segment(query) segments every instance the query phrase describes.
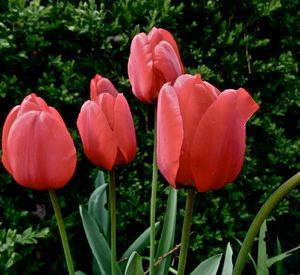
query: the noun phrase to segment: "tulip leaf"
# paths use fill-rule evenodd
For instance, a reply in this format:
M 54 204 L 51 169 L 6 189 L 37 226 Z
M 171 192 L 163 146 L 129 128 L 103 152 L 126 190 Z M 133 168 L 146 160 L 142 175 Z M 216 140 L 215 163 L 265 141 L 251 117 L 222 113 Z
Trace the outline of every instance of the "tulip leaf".
M 224 262 L 223 264 L 222 275 L 231 275 L 233 271 L 233 265 L 232 258 L 233 252 L 230 243 L 228 243 L 227 246 L 225 256 Z
M 75 275 L 85 275 L 87 274 L 81 271 L 77 271 L 76 270 Z
M 100 270 L 101 274 L 111 274 L 111 259 L 110 254 L 111 256 L 110 248 L 103 234 L 99 230 L 97 224 L 93 218 L 83 206 L 79 206 L 80 213 L 85 233 L 90 247 Z M 117 264 L 117 274 L 121 274 L 120 268 Z
M 258 248 L 257 263 L 257 267 L 256 271 L 257 275 L 265 275 L 269 274 L 269 271 L 267 265 L 267 261 L 268 257 L 267 253 L 266 244 L 265 238 L 267 229 L 266 220 L 265 220 L 261 226 L 259 234 L 258 243 Z
M 286 258 L 290 256 L 291 256 L 292 252 L 296 251 L 296 250 L 300 249 L 300 245 L 288 251 L 282 253 L 273 257 L 269 258 L 267 261 L 267 267 L 269 267 L 275 263 L 281 261 Z
M 150 237 L 150 227 L 149 227 L 136 239 L 124 253 L 121 257 L 120 263 L 121 262 L 128 259 L 129 259 L 133 252 L 137 252 L 137 253 L 141 254 L 145 248 L 149 245 Z M 156 222 L 155 227 L 156 234 L 159 228 L 160 223 L 158 222 Z
M 169 253 L 174 246 L 175 232 L 176 223 L 177 201 L 177 190 L 169 186 L 169 192 L 166 211 L 164 219 L 164 222 L 156 254 L 156 263 L 158 263 L 154 270 L 156 274 L 161 274 L 165 275 L 169 274 L 169 268 L 171 261 L 172 257 L 172 253 Z
M 107 203 L 107 185 L 104 181 L 104 177 L 103 172 L 99 171 L 97 177 L 95 181 L 95 186 L 97 186 L 93 193 L 91 195 L 88 202 L 88 211 L 90 215 L 91 215 L 97 224 L 100 230 L 104 235 L 107 239 L 108 237 L 109 225 L 109 215 L 108 211 L 106 207 Z
M 207 259 L 198 265 L 198 267 L 189 275 L 193 275 L 206 274 L 213 275 L 217 274 L 218 269 L 220 264 L 221 256 L 222 258 L 222 253 L 213 256 Z
M 128 260 L 124 275 L 144 275 L 144 272 L 142 264 L 142 257 L 135 251 L 134 251 L 129 258 L 129 260 Z

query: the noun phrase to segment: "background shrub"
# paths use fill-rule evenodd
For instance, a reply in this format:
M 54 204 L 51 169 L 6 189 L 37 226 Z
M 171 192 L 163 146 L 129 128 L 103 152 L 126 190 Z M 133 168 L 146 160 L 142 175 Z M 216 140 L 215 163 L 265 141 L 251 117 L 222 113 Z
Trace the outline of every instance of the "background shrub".
M 151 173 L 153 112 L 152 106 L 143 104 L 133 97 L 127 76 L 127 63 L 131 39 L 137 33 L 143 31 L 148 32 L 154 25 L 171 31 L 179 45 L 182 60 L 188 73 L 199 73 L 221 90 L 244 86 L 260 105 L 260 109 L 248 123 L 246 158 L 242 173 L 234 183 L 221 190 L 197 195 L 193 221 L 189 259 L 189 266 L 192 270 L 197 263 L 211 255 L 224 250 L 228 240 L 233 244 L 235 256 L 239 248 L 234 238 L 242 240 L 253 217 L 267 197 L 286 179 L 300 170 L 300 125 L 299 121 L 300 105 L 300 82 L 298 68 L 300 53 L 300 4 L 297 0 L 245 1 L 216 0 L 198 1 L 143 0 L 93 1 L 9 0 L 0 2 L 0 125 L 2 126 L 9 110 L 31 92 L 35 92 L 61 113 L 75 140 L 79 160 L 76 172 L 70 183 L 58 192 L 77 268 L 91 274 L 91 254 L 84 237 L 77 206 L 84 204 L 93 188 L 93 180 L 98 170 L 88 162 L 83 154 L 75 122 L 82 103 L 89 98 L 89 81 L 97 73 L 109 78 L 120 92 L 124 92 L 134 114 L 139 149 L 136 160 L 128 166 L 116 169 L 119 180 L 117 188 L 118 224 L 118 244 L 120 253 L 144 230 L 148 223 Z M 65 270 L 64 258 L 60 248 L 60 242 L 47 192 L 28 190 L 17 186 L 1 165 L 0 170 L 0 220 L 4 229 L 18 229 L 19 233 L 31 226 L 35 232 L 43 228 L 50 228 L 50 234 L 28 250 L 28 245 L 15 248 L 22 257 L 8 270 L 12 275 L 21 270 L 26 274 L 63 274 Z M 274 211 L 268 221 L 270 245 L 279 234 L 285 251 L 299 244 L 300 227 L 299 206 L 299 190 L 294 190 Z M 166 183 L 161 176 L 159 184 L 158 219 L 162 219 L 166 201 Z M 298 271 L 299 259 L 296 253 L 293 259 L 285 263 L 287 274 Z M 184 208 L 185 190 L 180 190 L 179 209 Z M 181 225 L 184 210 L 180 210 L 177 224 Z M 36 215 L 42 204 L 46 216 Z M 287 231 L 286 223 L 292 225 Z

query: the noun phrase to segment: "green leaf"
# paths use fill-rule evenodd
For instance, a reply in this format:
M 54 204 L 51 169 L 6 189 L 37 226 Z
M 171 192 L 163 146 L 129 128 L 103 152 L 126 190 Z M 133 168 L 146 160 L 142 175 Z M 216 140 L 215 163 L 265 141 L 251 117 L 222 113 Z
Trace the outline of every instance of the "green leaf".
M 138 253 L 134 251 L 131 255 L 127 263 L 127 264 L 124 275 L 144 275 L 144 273 L 142 263 L 142 258 Z
M 225 257 L 223 266 L 222 275 L 231 275 L 233 271 L 233 267 L 232 258 L 233 252 L 230 243 L 227 244 L 227 245 Z
M 136 251 L 137 253 L 141 254 L 146 247 L 148 244 L 149 246 L 150 232 L 150 227 L 149 227 L 136 239 L 124 253 L 121 257 L 121 260 L 119 261 L 122 261 L 129 258 L 132 254 L 132 253 Z M 159 226 L 160 222 L 156 222 L 155 227 L 156 233 L 157 233 Z
M 281 261 L 277 262 L 275 267 L 276 269 L 276 275 L 280 275 L 284 273 L 284 270 L 283 263 L 284 262 Z M 276 249 L 277 255 L 281 254 L 282 252 L 282 250 L 280 242 L 278 237 L 277 236 L 276 245 Z M 268 260 L 270 260 L 269 258 Z
M 87 274 L 81 271 L 77 271 L 76 270 L 75 275 L 85 275 Z
M 167 206 L 162 231 L 157 250 L 156 256 L 156 260 L 159 260 L 159 265 L 154 268 L 156 274 L 162 274 L 167 275 L 169 272 L 169 268 L 171 261 L 172 254 L 166 257 L 164 255 L 170 251 L 174 247 L 175 231 L 176 224 L 177 202 L 177 190 L 169 186 L 169 192 Z M 161 259 L 158 257 L 165 257 Z
M 291 256 L 292 252 L 296 251 L 296 250 L 300 249 L 300 245 L 290 250 L 273 257 L 269 258 L 267 261 L 267 266 L 269 267 L 275 263 L 279 261 L 281 261 L 286 258 L 290 256 Z
M 100 230 L 106 238 L 108 238 L 109 226 L 109 215 L 108 211 L 106 207 L 107 203 L 107 184 L 101 179 L 98 178 L 103 176 L 103 172 L 99 177 L 100 172 L 99 172 L 94 185 L 98 186 L 91 195 L 88 202 L 88 211 L 89 213 L 93 218 L 97 224 Z
M 189 275 L 195 275 L 204 274 L 215 275 L 217 272 L 220 264 L 221 256 L 222 258 L 222 253 L 213 256 L 207 259 L 198 265 L 198 267 Z
M 85 233 L 90 247 L 100 270 L 101 274 L 111 274 L 111 259 L 110 254 L 111 256 L 110 248 L 103 234 L 99 231 L 96 223 L 92 217 L 84 207 L 79 206 L 80 213 Z M 121 274 L 121 270 L 117 264 L 118 274 Z
M 256 268 L 257 275 L 265 275 L 269 274 L 267 263 L 268 256 L 267 254 L 265 238 L 267 229 L 266 220 L 265 220 L 262 225 L 260 229 L 258 243 L 258 247 L 257 266 L 257 270 Z

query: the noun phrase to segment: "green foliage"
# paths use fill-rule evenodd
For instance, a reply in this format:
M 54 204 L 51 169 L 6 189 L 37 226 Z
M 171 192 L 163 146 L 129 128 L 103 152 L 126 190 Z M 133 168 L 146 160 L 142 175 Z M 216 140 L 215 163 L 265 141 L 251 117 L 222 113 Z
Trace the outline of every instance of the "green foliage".
M 21 254 L 23 253 L 17 252 L 23 250 L 20 245 L 24 246 L 28 250 L 29 245 L 37 244 L 39 238 L 46 238 L 49 233 L 49 228 L 45 228 L 41 230 L 33 230 L 31 226 L 25 230 L 20 234 L 16 229 L 10 229 L 1 228 L 2 224 L 0 222 L 0 272 L 5 274 L 9 272 L 16 262 L 21 260 L 25 257 Z
M 127 74 L 127 63 L 131 39 L 140 31 L 148 31 L 154 26 L 162 27 L 172 32 L 178 44 L 182 59 L 188 73 L 198 73 L 220 89 L 245 87 L 260 105 L 260 109 L 247 125 L 247 152 L 242 173 L 234 183 L 221 190 L 197 195 L 190 243 L 189 272 L 205 259 L 220 252 L 226 243 L 235 237 L 242 239 L 257 210 L 278 185 L 300 169 L 299 153 L 300 149 L 300 82 L 299 75 L 300 45 L 300 4 L 298 0 L 243 1 L 215 0 L 200 1 L 142 0 L 93 1 L 9 0 L 0 2 L 0 125 L 2 125 L 9 110 L 31 92 L 35 92 L 61 113 L 74 138 L 78 152 L 79 160 L 76 172 L 72 180 L 60 193 L 63 214 L 65 218 L 77 269 L 90 275 L 91 257 L 88 245 L 82 244 L 83 229 L 81 224 L 77 205 L 86 203 L 90 193 L 94 190 L 92 182 L 98 172 L 84 157 L 75 124 L 81 104 L 89 98 L 89 81 L 97 73 L 110 78 L 120 92 L 124 93 L 131 107 L 137 132 L 138 152 L 135 162 L 117 169 L 118 245 L 123 252 L 137 237 L 148 221 L 149 211 L 152 148 L 153 108 L 137 101 L 132 95 Z M 57 255 L 56 249 L 60 245 L 55 233 L 57 229 L 50 206 L 47 194 L 24 189 L 16 185 L 1 166 L 0 171 L 0 218 L 4 227 L 13 230 L 18 227 L 22 232 L 31 226 L 49 227 L 52 233 L 36 245 L 42 253 L 34 258 L 22 250 L 22 260 L 16 263 L 16 269 L 32 274 L 40 274 L 46 270 L 52 274 L 62 274 L 65 270 L 63 256 Z M 299 190 L 295 190 L 273 212 L 269 234 L 280 236 L 284 250 L 288 250 L 299 243 L 300 223 Z M 158 220 L 162 222 L 167 200 L 167 183 L 160 177 L 157 205 Z M 35 212 L 37 203 L 45 205 L 47 215 L 44 220 L 36 217 L 24 220 L 22 212 Z M 178 209 L 184 208 L 185 190 L 178 190 Z M 300 258 L 295 257 L 296 264 L 287 263 L 290 271 L 296 273 Z M 183 212 L 179 210 L 176 224 L 182 225 Z M 286 223 L 295 224 L 291 230 L 286 230 Z M 177 233 L 175 244 L 180 241 Z

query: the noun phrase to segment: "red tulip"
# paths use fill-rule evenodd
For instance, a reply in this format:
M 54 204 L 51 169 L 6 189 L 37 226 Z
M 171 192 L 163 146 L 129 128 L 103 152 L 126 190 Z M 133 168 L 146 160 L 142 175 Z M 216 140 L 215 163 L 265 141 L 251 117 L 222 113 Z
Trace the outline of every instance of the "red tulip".
M 122 93 L 118 93 L 114 86 L 109 80 L 98 75 L 91 81 L 91 99 L 83 104 L 77 120 L 77 126 L 82 140 L 84 151 L 87 157 L 91 162 L 110 171 L 115 165 L 126 164 L 134 159 L 136 152 L 136 139 L 133 121 L 129 106 L 125 98 Z
M 245 123 L 259 107 L 249 94 L 242 88 L 235 90 L 230 89 L 221 92 L 207 82 L 201 80 L 200 75 L 181 75 L 173 85 L 166 84 L 162 87 L 158 100 L 158 111 L 157 150 L 158 166 L 161 172 L 168 182 L 175 188 L 179 185 L 194 186 L 200 192 L 222 188 L 226 184 L 234 180 L 241 170 L 244 158 L 245 148 Z
M 64 186 L 72 176 L 75 170 L 77 158 L 76 151 L 73 141 L 60 115 L 53 107 L 49 107 L 43 99 L 32 94 L 24 99 L 22 103 L 11 110 L 7 117 L 3 127 L 2 138 L 2 161 L 5 167 L 8 171 L 20 185 L 31 188 L 41 190 L 57 189 Z
M 182 64 L 177 45 L 172 35 L 167 31 L 163 29 L 158 29 L 154 27 L 148 35 L 144 33 L 137 34 L 132 40 L 128 65 L 128 74 L 134 95 L 141 101 L 150 103 L 156 99 L 162 85 L 167 82 L 175 83 L 174 82 L 178 76 L 184 73 L 184 68 Z

